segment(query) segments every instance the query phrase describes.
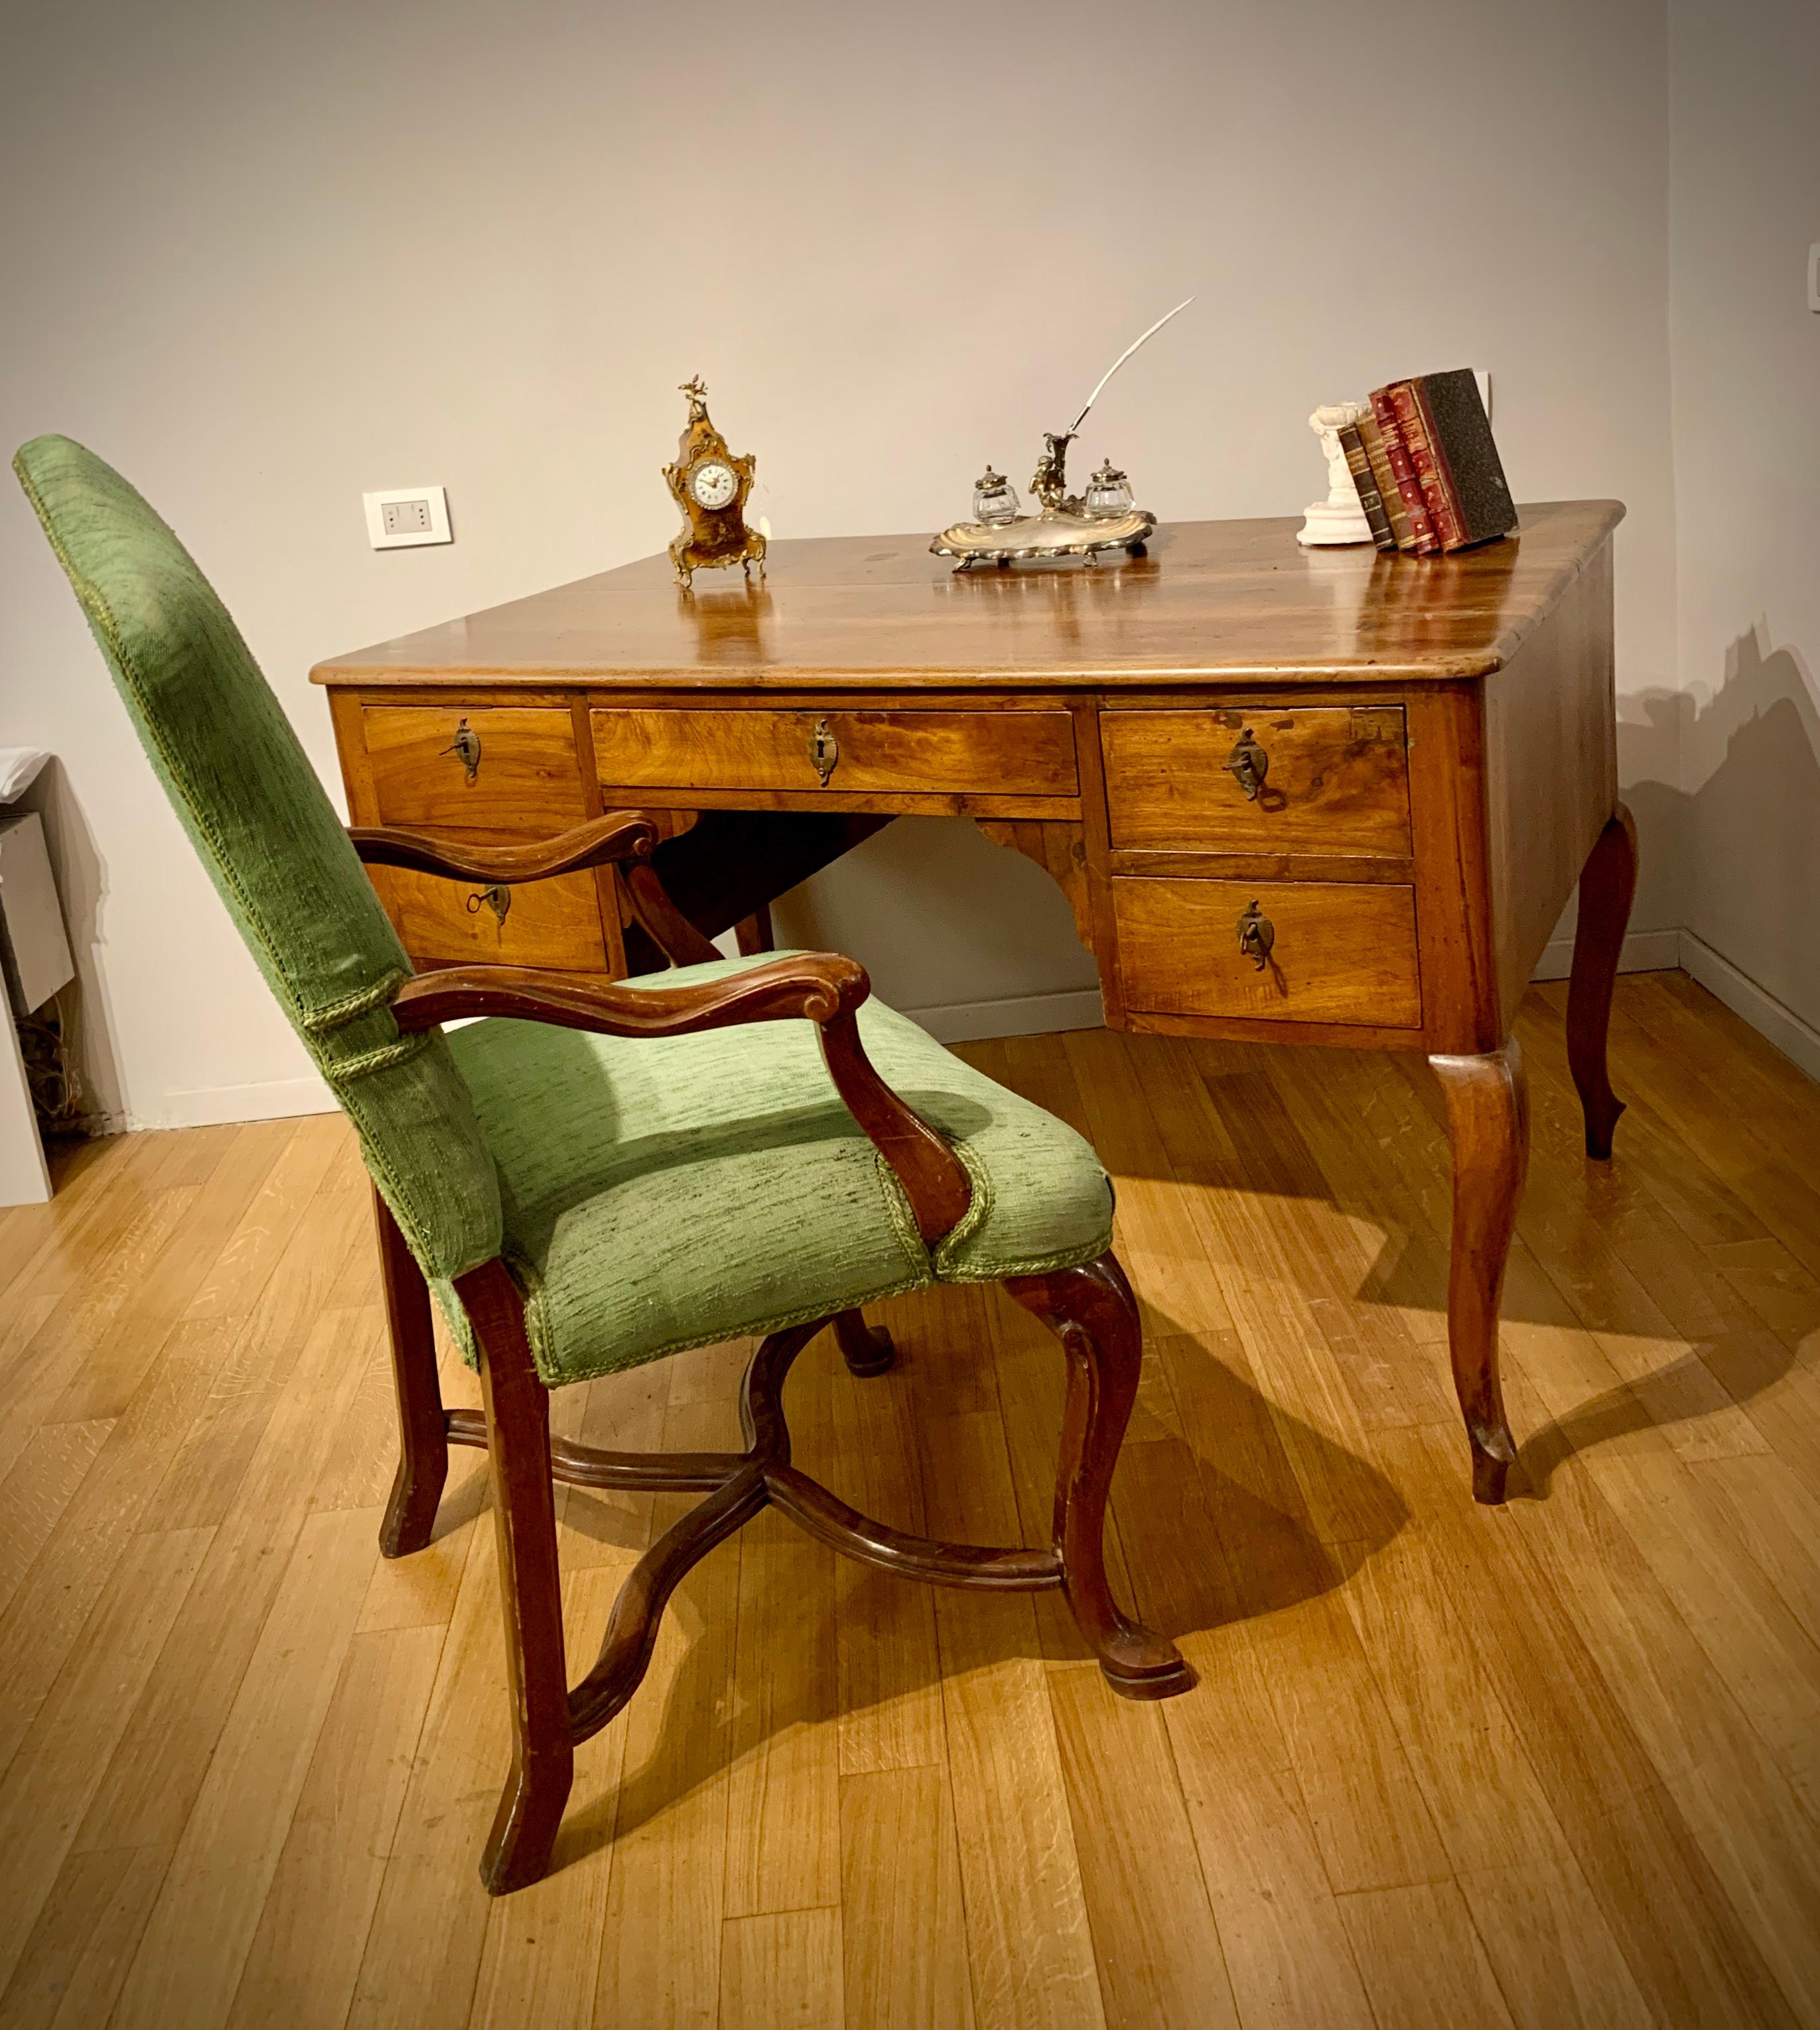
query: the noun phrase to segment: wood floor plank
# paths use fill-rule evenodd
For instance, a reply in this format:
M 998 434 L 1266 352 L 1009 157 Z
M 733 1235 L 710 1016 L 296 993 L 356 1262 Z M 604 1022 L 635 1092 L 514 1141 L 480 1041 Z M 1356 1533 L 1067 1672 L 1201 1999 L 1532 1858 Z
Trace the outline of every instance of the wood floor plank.
M 192 2030 L 212 2030 L 226 2022 L 340 1672 L 371 1556 L 378 1514 L 330 1512 L 306 1521 L 244 1678 L 111 2018 L 114 2030 L 153 2030 L 180 2020 Z
M 54 1423 L 39 1426 L 0 1482 L 0 1612 L 3 1612 L 87 1474 L 114 1426 L 112 1419 L 78 1423 Z
M 1249 2030 L 1303 2030 L 1303 2025 L 1360 2030 L 1373 2023 L 1345 1926 L 1321 1862 L 1308 1813 L 1253 1646 L 1224 1630 L 1182 1645 L 1201 1679 L 1198 1694 L 1170 1702 L 1163 1712 L 1240 2021 Z
M 359 1967 L 347 2021 L 349 2030 L 441 2030 L 466 2023 L 471 2007 L 489 1912 L 489 1900 L 478 1879 L 478 1861 L 510 1762 L 510 1730 L 497 1564 L 489 1515 L 463 1528 L 468 1556 Z
M 1526 1746 L 1550 1805 L 1575 1848 L 1647 2001 L 1662 2021 L 1792 2024 L 1799 2019 L 1686 1816 L 1668 1790 L 1654 1750 L 1666 1750 L 1680 1764 L 1686 1751 L 1641 1730 L 1632 1696 L 1649 1679 L 1647 1662 L 1617 1634 L 1596 1653 L 1588 1645 L 1576 1591 L 1591 1575 L 1591 1560 L 1557 1578 L 1528 1540 L 1528 1524 L 1545 1536 L 1559 1526 L 1572 1477 L 1558 1475 L 1550 1499 L 1528 1515 L 1503 1515 L 1495 1532 L 1435 1474 L 1439 1454 L 1431 1433 L 1396 1434 L 1410 1456 L 1405 1485 L 1421 1489 L 1476 1611 L 1482 1660 Z M 1725 1717 L 1709 1710 L 1703 1715 L 1706 1731 Z
M 611 1861 L 601 1832 L 618 1790 L 627 1731 L 623 1716 L 577 1748 L 570 1812 L 553 1853 L 551 1872 L 542 1880 L 491 1904 L 469 2024 L 471 2030 L 518 2030 L 525 2024 L 549 2025 L 551 2030 L 579 2030 L 594 2015 Z M 564 1612 L 574 1678 L 597 1650 L 620 1585 L 635 1560 L 627 1552 L 618 1567 L 594 1564 L 568 1575 L 564 1584 Z
M 162 1196 L 181 1206 L 181 1214 L 161 1244 L 136 1256 L 132 1285 L 91 1344 L 88 1357 L 56 1412 L 69 1418 L 117 1416 L 136 1391 L 166 1329 L 180 1318 L 244 1213 L 248 1198 L 255 1192 L 277 1162 L 282 1145 L 266 1122 L 240 1128 L 201 1182 L 169 1188 Z
M 1085 1900 L 1034 1615 L 1028 1595 L 991 1596 L 943 1592 L 936 1597 L 945 1720 L 968 1928 L 976 2020 L 982 2030 L 1089 2025 L 1104 2022 Z M 1001 1422 L 986 1411 L 943 1419 L 929 1441 L 929 1484 L 925 1491 L 932 1528 L 944 1537 L 979 1542 L 1014 1541 L 1016 1510 Z
M 835 1645 L 833 1552 L 806 1541 L 787 1519 L 767 1515 L 747 1526 L 739 1545 L 738 1627 L 724 1909 L 728 1918 L 832 1905 L 839 1901 L 839 1844 L 838 1693 Z
M 722 2030 L 841 2030 L 843 2021 L 841 1914 L 836 1908 L 822 1908 L 748 1916 L 729 1920 L 724 1928 L 719 2021 Z
M 72 1855 L 53 1887 L 13 1977 L 0 1996 L 0 2018 L 13 2030 L 89 2030 L 106 2021 L 157 1898 L 171 1856 L 170 1848 L 155 1846 Z
M 841 1785 L 843 1853 L 840 1901 L 846 2023 L 873 2030 L 971 2030 L 974 2021 L 958 1853 L 946 1767 L 888 1767 L 843 1776 Z
M 1439 1098 L 1419 1061 L 1090 1033 L 967 1046 L 964 1055 L 1093 1136 L 1118 1182 L 1117 1230 L 1149 1335 L 1108 1538 L 1118 1586 L 1200 1671 L 1196 1691 L 1154 1708 L 1113 1699 L 1053 1598 L 939 1592 L 838 1560 L 770 1514 L 692 1572 L 668 1614 L 650 1677 L 625 1713 L 586 1746 L 554 1875 L 517 1898 L 486 1898 L 474 1866 L 508 1757 L 503 1658 L 484 1454 L 456 1447 L 434 1541 L 409 1560 L 380 1560 L 372 1531 L 396 1456 L 364 1174 L 338 1117 L 129 1137 L 76 1155 L 52 1203 L 0 1215 L 0 2022 L 29 2030 L 127 2024 L 756 2026 L 1351 2025 L 1508 2021 L 1526 2030 L 1820 2021 L 1820 1192 L 1811 1177 L 1820 1093 L 1688 982 L 1625 976 L 1614 1002 L 1613 1083 L 1629 1105 L 1610 1166 L 1585 1161 L 1555 984 L 1520 1014 L 1534 1103 L 1532 1180 L 1506 1291 L 1503 1364 L 1521 1456 L 1506 1510 L 1472 1504 L 1443 1346 L 1450 1160 Z M 951 1287 L 879 1307 L 900 1349 L 889 1374 L 854 1380 L 828 1339 L 809 1348 L 787 1393 L 799 1463 L 861 1508 L 912 1531 L 990 1541 L 1044 1537 L 1063 1365 L 1044 1329 L 987 1288 Z M 559 1428 L 608 1446 L 735 1446 L 744 1343 L 705 1349 L 557 1396 Z M 575 1675 L 629 1562 L 688 1499 L 562 1492 L 558 1523 Z M 446 1400 L 472 1407 L 478 1385 L 437 1329 Z
M 1339 1903 L 1373 2011 L 1381 2023 L 1397 2024 L 1399 2030 L 1453 2030 L 1464 2022 L 1494 2030 L 1511 2030 L 1513 2020 L 1456 1883 L 1446 1879 L 1342 1895 Z
M 290 1385 L 214 1535 L 200 1571 L 107 1768 L 76 1844 L 79 1850 L 121 1845 L 174 1845 L 191 1815 L 292 1557 L 341 1404 L 359 1376 L 342 1357 L 346 1327 L 337 1314 L 315 1320 Z M 231 1329 L 233 1321 L 210 1318 L 179 1329 L 217 1335 Z
M 5 1294 L 9 1303 L 28 1297 L 66 1295 L 107 1262 L 155 1194 L 162 1152 L 156 1136 L 137 1134 L 106 1138 L 106 1149 L 77 1180 L 67 1199 L 59 1192 L 46 1206 L 15 1210 L 9 1218 L 24 1226 L 35 1244 L 25 1252 Z
M 665 1614 L 647 1680 L 627 1711 L 623 1775 L 612 1809 L 602 1808 L 599 1830 L 612 1841 L 608 1903 L 593 2021 L 598 2030 L 669 2030 L 713 2022 L 720 1995 L 739 1546 L 720 1545 L 685 1577 Z M 714 1449 L 729 1444 L 738 1426 L 725 1392 L 713 1399 L 670 1402 L 662 1441 L 668 1450 Z M 653 1526 L 664 1527 L 696 1497 L 661 1497 Z
M 281 2022 L 289 2030 L 340 2030 L 348 2012 L 440 1655 L 442 1630 L 435 1627 L 409 1627 L 352 1635 L 227 2017 L 232 2030 L 259 2030 Z
M 47 1255 L 61 1236 L 95 1216 L 98 1209 L 114 1207 L 121 1194 L 121 1174 L 131 1162 L 143 1158 L 143 1136 L 113 1136 L 53 1143 L 48 1153 L 53 1196 L 42 1203 L 0 1208 L 0 1314 L 26 1300 L 22 1281 L 29 1272 L 35 1277 L 48 1267 Z
M 68 1664 L 47 1694 L 0 1783 L 0 1990 L 10 1979 L 98 1786 L 101 1775 L 196 1575 L 213 1533 L 204 1530 L 144 1535 L 133 1539 L 113 1570 Z
M 1642 2030 L 1658 2022 L 1643 1997 L 1603 1913 L 1576 1861 L 1570 1856 L 1458 1876 L 1459 1887 L 1510 2016 L 1520 2030 Z
M 258 1189 L 246 1200 L 223 1245 L 190 1296 L 185 1314 L 194 1317 L 245 1314 L 257 1299 L 271 1273 L 292 1242 L 297 1223 L 326 1180 L 329 1168 L 350 1137 L 348 1125 L 340 1114 L 323 1114 L 272 1125 L 285 1130 L 275 1160 Z
M 0 1770 L 9 1762 L 133 1534 L 173 1444 L 194 1418 L 226 1351 L 228 1334 L 218 1322 L 204 1321 L 172 1331 L 142 1389 L 113 1426 L 81 1484 L 65 1508 L 0 1620 L 0 1656 L 6 1697 L 0 1701 Z
M 1163 1717 L 1158 1707 L 1118 1699 L 1092 1663 L 1051 1664 L 1048 1682 L 1107 2030 L 1236 2030 L 1239 2020 Z
M 835 1566 L 834 1588 L 840 1767 L 843 1774 L 932 1766 L 945 1760 L 946 1743 L 940 1686 L 940 1669 L 932 1589 L 843 1558 Z M 927 1534 L 920 1459 L 924 1441 L 914 1374 L 915 1350 L 899 1345 L 897 1366 L 884 1375 L 862 1378 L 835 1376 L 831 1389 L 832 1422 L 826 1456 L 813 1461 L 812 1469 L 861 1513 L 916 1534 Z

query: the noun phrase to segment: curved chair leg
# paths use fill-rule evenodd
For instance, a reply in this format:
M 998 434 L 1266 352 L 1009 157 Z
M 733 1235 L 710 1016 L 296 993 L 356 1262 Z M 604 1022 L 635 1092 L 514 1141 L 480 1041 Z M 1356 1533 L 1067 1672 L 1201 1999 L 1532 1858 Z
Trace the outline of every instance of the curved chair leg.
M 1111 1595 L 1104 1563 L 1104 1528 L 1111 1480 L 1138 1386 L 1142 1335 L 1136 1303 L 1116 1259 L 1109 1252 L 1084 1266 L 1005 1282 L 1013 1298 L 1049 1324 L 1063 1341 L 1068 1360 L 1068 1383 L 1055 1498 L 1053 1542 L 1062 1566 L 1063 1590 L 1082 1635 L 1099 1655 L 1101 1669 L 1114 1690 L 1132 1698 L 1159 1699 L 1185 1690 L 1195 1682 L 1194 1673 L 1172 1643 L 1125 1617 Z
M 861 1311 L 855 1309 L 838 1314 L 833 1321 L 838 1343 L 848 1370 L 857 1377 L 871 1377 L 888 1370 L 895 1361 L 895 1346 L 888 1331 L 867 1325 Z
M 400 1457 L 380 1531 L 381 1555 L 393 1559 L 419 1550 L 430 1542 L 448 1470 L 448 1438 L 439 1384 L 429 1292 L 423 1275 L 378 1189 L 373 1194 L 382 1288 L 391 1348 L 399 1416 Z
M 567 1679 L 553 1500 L 547 1392 L 537 1374 L 524 1332 L 522 1299 L 503 1262 L 496 1259 L 458 1279 L 456 1288 L 477 1333 L 496 1509 L 495 1520 L 514 1731 L 513 1763 L 483 1854 L 480 1875 L 489 1893 L 503 1895 L 544 1876 L 572 1783 L 574 1739 Z

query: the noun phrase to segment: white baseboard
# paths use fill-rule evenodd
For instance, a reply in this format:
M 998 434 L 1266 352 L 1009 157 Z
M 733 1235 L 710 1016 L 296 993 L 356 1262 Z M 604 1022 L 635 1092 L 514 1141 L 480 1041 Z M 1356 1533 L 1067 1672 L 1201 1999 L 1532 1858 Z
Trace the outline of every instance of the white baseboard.
M 1680 931 L 1671 929 L 1630 933 L 1625 940 L 1619 961 L 1620 972 L 1663 970 L 1673 969 L 1680 964 Z M 1558 939 L 1547 945 L 1533 971 L 1532 979 L 1542 981 L 1569 978 L 1571 970 L 1572 939 Z
M 1680 967 L 1811 1077 L 1820 1081 L 1820 1031 L 1762 987 L 1691 931 L 1680 932 Z
M 1659 970 L 1681 967 L 1809 1075 L 1820 1080 L 1820 1032 L 1689 931 L 1654 930 L 1627 935 L 1620 959 L 1620 971 Z M 1101 1027 L 1104 1016 L 1097 987 L 906 1009 L 903 1011 L 942 1043 L 952 1043 Z M 333 1096 L 320 1078 L 307 1076 L 290 1080 L 173 1093 L 155 1110 L 94 1122 L 97 1132 L 187 1127 L 292 1117 L 335 1110 Z M 1546 946 L 1532 976 L 1541 981 L 1568 977 L 1571 968 L 1572 940 L 1559 939 Z
M 288 1117 L 335 1111 L 337 1102 L 326 1083 L 319 1076 L 307 1075 L 294 1079 L 170 1093 L 154 1111 L 130 1113 L 119 1125 L 132 1129 L 164 1129 Z
M 1103 1027 L 1104 1012 L 1099 989 L 1093 988 L 905 1009 L 901 1011 L 943 1043 Z

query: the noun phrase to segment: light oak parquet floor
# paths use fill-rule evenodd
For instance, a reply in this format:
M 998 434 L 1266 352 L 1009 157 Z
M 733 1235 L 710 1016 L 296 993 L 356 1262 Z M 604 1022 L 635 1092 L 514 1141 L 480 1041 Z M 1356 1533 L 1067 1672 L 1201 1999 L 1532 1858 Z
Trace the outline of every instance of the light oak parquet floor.
M 367 1206 L 349 1136 L 333 1117 L 126 1138 L 76 1154 L 52 1206 L 0 1213 L 0 2020 L 9 2029 L 493 2025 L 1037 2030 L 1044 2026 L 1714 2026 L 1820 2023 L 1820 1091 L 1680 975 L 1620 983 L 1613 1080 L 1631 1103 L 1610 1167 L 1585 1163 L 1562 1051 L 1561 989 L 1539 989 L 1521 1022 L 1535 1095 L 1535 1158 L 1506 1298 L 1506 1384 L 1524 1456 L 1508 1509 L 1475 1510 L 1445 1367 L 1446 1151 L 1437 1096 L 1417 1064 L 1085 1034 L 969 1047 L 966 1055 L 1090 1132 L 1119 1181 L 1119 1244 L 1148 1314 L 1145 1383 L 1116 1489 L 1118 1582 L 1196 1662 L 1200 1688 L 1160 1708 L 1112 1699 L 1051 1598 L 936 1593 L 844 1563 L 768 1515 L 690 1575 L 631 1710 L 583 1749 L 556 1876 L 489 1904 L 474 1867 L 507 1758 L 501 1641 L 482 1456 L 459 1451 L 436 1543 L 396 1565 L 375 1552 L 393 1435 Z M 1040 1541 L 1048 1512 L 1061 1363 L 1040 1328 L 993 1294 L 963 1290 L 889 1307 L 899 1367 L 856 1383 L 821 1343 L 789 1387 L 800 1458 L 864 1509 L 937 1535 Z M 558 1427 L 599 1442 L 710 1448 L 737 1442 L 731 1392 L 746 1348 L 714 1348 L 560 1396 Z M 576 1671 L 664 1502 L 560 1496 Z

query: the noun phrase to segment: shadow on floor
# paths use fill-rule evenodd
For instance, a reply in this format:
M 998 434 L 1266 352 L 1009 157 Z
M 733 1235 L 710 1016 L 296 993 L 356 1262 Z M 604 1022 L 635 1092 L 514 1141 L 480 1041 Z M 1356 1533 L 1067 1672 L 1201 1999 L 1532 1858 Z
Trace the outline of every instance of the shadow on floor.
M 1177 1639 L 1279 1612 L 1338 1587 L 1404 1526 L 1409 1512 L 1393 1485 L 1368 1462 L 1265 1400 L 1250 1379 L 1193 1333 L 1161 1329 L 1154 1337 L 1172 1397 L 1189 1400 L 1178 1431 L 1140 1416 L 1141 1437 L 1126 1445 L 1114 1489 L 1115 1587 L 1147 1623 Z M 594 1797 L 580 1799 L 564 1825 L 563 1843 L 571 1860 L 624 1837 L 735 1765 L 727 1703 L 732 1627 L 709 1624 L 686 1579 L 668 1610 L 687 1646 L 667 1692 L 652 1758 Z M 938 1684 L 951 1668 L 917 1582 L 842 1560 L 836 1619 L 842 1642 L 883 1643 L 884 1661 L 858 1674 L 864 1682 L 888 1675 L 893 1700 Z M 966 1595 L 970 1647 L 1002 1659 L 1088 1656 L 1052 1594 Z M 906 1391 L 907 1423 L 921 1451 L 943 1443 L 941 1417 L 923 1415 L 925 1389 L 940 1398 L 940 1353 L 924 1356 L 901 1306 L 891 1307 L 901 1359 L 888 1375 L 858 1382 L 839 1374 L 835 1387 Z M 832 1720 L 837 1710 L 828 1671 L 782 1674 L 768 1683 L 761 1739 Z M 635 1541 L 628 1513 L 571 1490 L 567 1523 L 597 1541 L 628 1547 Z M 1053 1429 L 1022 1430 L 1033 1390 L 1022 1384 L 1006 1392 L 1005 1441 L 1012 1456 L 1039 1447 L 1052 1460 L 1059 1410 Z M 799 1447 L 797 1463 L 857 1503 L 854 1466 Z M 1058 1350 L 1008 1335 L 997 1349 L 1001 1363 L 1045 1359 L 1061 1374 Z M 959 1534 L 958 1519 L 934 1511 L 877 1519 L 935 1535 Z M 831 1334 L 802 1356 L 838 1368 Z M 724 1585 L 713 1613 L 717 1623 L 732 1604 Z M 749 1757 L 759 1744 L 743 1732 L 737 1753 Z M 926 1469 L 917 1476 L 925 1488 L 940 1484 Z M 571 1658 L 572 1679 L 590 1660 Z

